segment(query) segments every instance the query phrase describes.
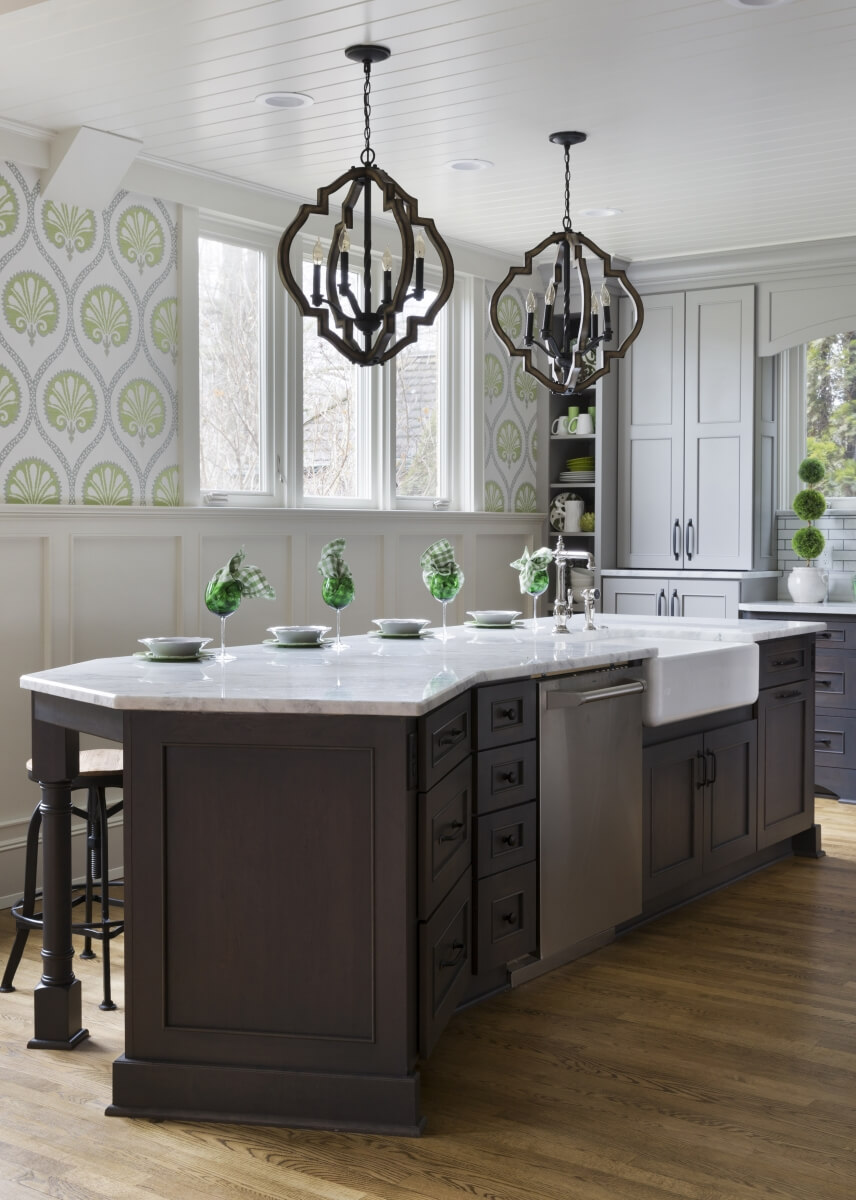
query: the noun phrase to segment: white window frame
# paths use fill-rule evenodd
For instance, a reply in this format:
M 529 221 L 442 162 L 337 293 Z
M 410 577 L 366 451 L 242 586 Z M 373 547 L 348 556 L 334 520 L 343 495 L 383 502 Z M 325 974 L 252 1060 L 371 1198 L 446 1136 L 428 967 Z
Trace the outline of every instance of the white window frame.
M 288 509 L 475 511 L 479 471 L 474 456 L 478 414 L 476 373 L 480 360 L 474 349 L 480 323 L 474 300 L 476 289 L 473 277 L 457 275 L 453 292 L 443 311 L 442 335 L 438 340 L 438 392 L 439 496 L 430 497 L 398 497 L 395 487 L 395 359 L 381 367 L 357 368 L 357 407 L 370 435 L 361 439 L 357 476 L 363 494 L 352 498 L 303 496 L 302 390 L 303 386 L 303 317 L 280 283 L 276 257 L 280 231 L 186 208 L 182 212 L 181 277 L 188 285 L 182 288 L 181 316 L 185 333 L 181 366 L 184 422 L 182 452 L 185 504 L 212 504 L 233 507 L 282 507 Z M 198 237 L 207 237 L 260 250 L 264 270 L 262 336 L 261 428 L 260 443 L 262 487 L 258 493 L 239 492 L 201 493 L 199 481 Z M 439 287 L 440 273 L 426 266 L 425 285 Z M 304 237 L 303 259 L 311 259 L 315 235 Z

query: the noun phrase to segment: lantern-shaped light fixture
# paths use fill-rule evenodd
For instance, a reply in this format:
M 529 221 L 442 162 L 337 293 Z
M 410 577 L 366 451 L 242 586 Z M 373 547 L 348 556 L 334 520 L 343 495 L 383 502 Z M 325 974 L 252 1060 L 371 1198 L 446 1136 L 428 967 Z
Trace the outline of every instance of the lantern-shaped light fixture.
M 384 171 L 376 166 L 370 128 L 371 66 L 391 56 L 388 47 L 356 44 L 345 51 L 347 57 L 364 65 L 364 95 L 365 143 L 359 162 L 329 185 L 318 190 L 315 205 L 303 204 L 279 241 L 278 262 L 281 280 L 304 316 L 316 318 L 317 332 L 350 361 L 364 366 L 385 363 L 418 338 L 419 327 L 431 325 L 451 294 L 455 274 L 450 252 L 431 219 L 419 215 L 417 200 L 408 194 Z M 292 245 L 311 216 L 330 216 L 330 197 L 346 188 L 339 220 L 334 224 L 326 257 L 319 237 L 312 252 L 312 291 L 308 297 L 301 286 L 302 256 L 296 275 L 290 260 Z M 386 243 L 379 261 L 372 248 L 372 220 L 375 207 L 378 215 L 390 217 L 400 241 L 399 271 L 393 278 L 394 255 Z M 417 304 L 405 312 L 407 302 L 425 300 L 424 272 L 428 242 L 438 257 L 442 278 L 435 297 L 427 307 Z M 352 240 L 358 253 L 351 255 Z
M 641 330 L 643 319 L 642 301 L 623 270 L 614 267 L 608 254 L 581 233 L 573 230 L 570 217 L 570 146 L 586 140 L 586 134 L 578 132 L 559 132 L 550 135 L 550 141 L 564 146 L 565 162 L 565 211 L 562 230 L 551 234 L 525 254 L 523 266 L 511 268 L 493 295 L 489 312 L 493 329 L 512 356 L 524 358 L 524 370 L 556 393 L 569 396 L 588 387 L 609 371 L 612 360 L 622 358 Z M 544 294 L 543 312 L 538 338 L 535 334 L 536 300 L 531 287 L 526 298 L 526 323 L 518 346 L 500 322 L 499 313 L 501 297 L 518 277 L 532 276 L 534 260 L 551 246 L 557 246 L 555 264 Z M 609 348 L 614 338 L 612 323 L 613 296 L 609 286 L 611 280 L 633 301 L 633 325 L 616 349 Z M 601 260 L 603 282 L 593 291 L 585 253 Z M 535 348 L 544 353 L 549 364 L 549 375 L 539 368 L 533 358 Z

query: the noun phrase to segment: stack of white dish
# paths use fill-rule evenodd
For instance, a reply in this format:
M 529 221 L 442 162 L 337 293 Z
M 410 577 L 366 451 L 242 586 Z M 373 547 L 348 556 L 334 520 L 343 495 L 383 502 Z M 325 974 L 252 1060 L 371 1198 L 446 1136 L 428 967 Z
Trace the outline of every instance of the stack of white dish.
M 331 627 L 323 626 L 309 625 L 305 626 L 287 626 L 269 627 L 267 631 L 273 634 L 273 638 L 266 640 L 267 644 L 273 643 L 284 646 L 303 646 L 320 645 L 324 643 L 325 637 Z

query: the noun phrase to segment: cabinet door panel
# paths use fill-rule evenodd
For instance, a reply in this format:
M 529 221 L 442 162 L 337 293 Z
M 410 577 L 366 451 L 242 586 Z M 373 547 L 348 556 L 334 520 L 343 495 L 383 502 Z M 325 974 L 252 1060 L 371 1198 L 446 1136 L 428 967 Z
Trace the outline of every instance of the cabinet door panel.
M 646 748 L 643 752 L 643 899 L 647 901 L 693 879 L 701 872 L 703 847 L 703 767 L 701 734 Z
M 641 579 L 623 578 L 610 578 L 602 581 L 602 612 L 607 613 L 646 616 L 668 615 L 669 610 L 668 605 L 667 580 L 654 578 Z
M 761 690 L 758 701 L 759 785 L 758 849 L 763 849 L 810 827 L 813 822 L 814 756 L 814 702 L 811 679 L 795 683 Z
M 688 618 L 737 618 L 739 614 L 739 583 L 735 581 L 691 580 L 682 580 L 676 577 L 670 581 L 670 596 L 673 589 L 677 588 L 679 601 L 679 615 Z
M 419 926 L 420 1007 L 419 1024 L 419 1049 L 424 1058 L 428 1056 L 466 990 L 471 972 L 472 956 L 472 874 L 468 870 L 428 922 Z
M 706 764 L 705 831 L 703 862 L 705 872 L 729 865 L 755 852 L 757 821 L 757 722 L 752 720 L 705 734 L 704 748 Z
M 671 568 L 682 563 L 682 548 L 676 562 L 671 545 L 675 520 L 683 530 L 684 295 L 680 292 L 645 298 L 645 336 L 634 343 L 621 366 L 619 377 L 618 562 L 623 567 Z M 626 321 L 630 302 L 621 303 L 621 325 Z
M 702 569 L 748 568 L 752 566 L 754 386 L 754 288 L 744 287 L 710 289 L 687 293 L 686 305 L 684 469 L 684 518 L 687 526 L 693 521 L 694 543 L 690 565 Z

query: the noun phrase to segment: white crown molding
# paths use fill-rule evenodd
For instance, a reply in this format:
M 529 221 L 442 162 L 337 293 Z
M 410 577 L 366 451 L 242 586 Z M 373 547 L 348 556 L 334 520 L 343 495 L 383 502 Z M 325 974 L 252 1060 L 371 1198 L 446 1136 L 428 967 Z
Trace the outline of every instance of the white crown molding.
M 771 246 L 749 247 L 696 256 L 683 256 L 655 261 L 633 262 L 627 270 L 628 276 L 641 293 L 651 293 L 689 286 L 695 287 L 724 286 L 773 280 L 801 274 L 805 272 L 830 274 L 852 272 L 856 266 L 856 236 Z

